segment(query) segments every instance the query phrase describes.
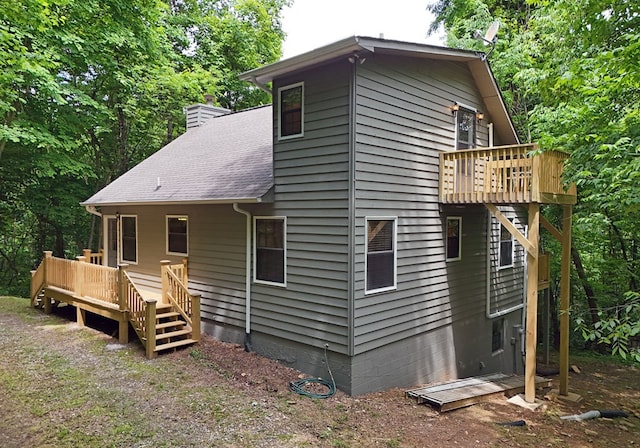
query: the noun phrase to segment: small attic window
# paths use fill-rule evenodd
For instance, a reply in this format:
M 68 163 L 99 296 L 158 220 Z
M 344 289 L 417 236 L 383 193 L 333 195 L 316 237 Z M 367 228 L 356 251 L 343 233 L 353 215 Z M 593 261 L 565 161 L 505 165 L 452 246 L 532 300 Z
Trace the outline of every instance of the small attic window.
M 304 84 L 302 82 L 290 85 L 278 89 L 278 104 L 279 108 L 278 131 L 278 139 L 285 139 L 303 136 L 304 93 Z

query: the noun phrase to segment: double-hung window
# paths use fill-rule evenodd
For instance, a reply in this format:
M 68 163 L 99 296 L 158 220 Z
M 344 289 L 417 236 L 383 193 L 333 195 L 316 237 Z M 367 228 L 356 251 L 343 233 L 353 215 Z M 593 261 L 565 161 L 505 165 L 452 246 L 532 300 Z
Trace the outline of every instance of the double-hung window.
M 280 286 L 286 286 L 286 217 L 254 217 L 254 280 L 259 283 L 273 284 Z
M 446 261 L 453 261 L 461 259 L 462 229 L 462 217 L 446 217 Z
M 397 218 L 388 218 L 384 217 L 380 218 L 371 217 L 366 219 L 366 292 L 369 293 L 383 291 L 396 288 L 396 224 Z
M 514 263 L 514 240 L 513 236 L 507 229 L 504 225 L 500 225 L 500 232 L 499 255 L 499 268 L 505 268 L 512 267 Z M 509 220 L 513 223 L 513 218 Z
M 180 255 L 188 255 L 188 216 L 166 216 L 167 246 L 166 248 L 167 254 Z
M 304 131 L 304 84 L 302 82 L 278 88 L 278 139 L 284 139 L 298 137 L 302 136 Z
M 137 263 L 137 217 L 129 215 L 130 216 L 125 215 L 120 216 L 121 236 L 120 246 L 121 248 L 121 260 L 124 262 L 133 263 Z

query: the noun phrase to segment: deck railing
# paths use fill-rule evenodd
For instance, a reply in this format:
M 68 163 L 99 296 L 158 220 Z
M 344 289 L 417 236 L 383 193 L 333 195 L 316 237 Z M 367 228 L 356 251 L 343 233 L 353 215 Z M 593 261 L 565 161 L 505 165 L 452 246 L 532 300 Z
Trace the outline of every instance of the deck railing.
M 156 331 L 155 327 L 156 319 L 156 299 L 144 299 L 142 295 L 128 274 L 126 265 L 121 265 L 119 268 L 120 289 L 121 287 L 120 295 L 128 307 L 129 313 L 129 320 L 138 336 L 144 343 L 146 351 L 146 356 L 149 358 L 153 357 L 156 345 Z
M 440 202 L 445 203 L 576 203 L 575 185 L 565 187 L 562 177 L 564 161 L 568 158 L 567 154 L 557 151 L 539 152 L 537 144 L 526 144 L 440 153 Z
M 36 269 L 31 271 L 30 306 L 34 307 L 39 294 L 43 287 L 45 283 L 45 264 L 43 259 Z
M 78 263 L 75 263 L 76 273 L 76 286 L 75 290 L 76 294 L 80 296 L 93 298 L 104 302 L 117 305 L 119 303 L 118 296 L 118 269 L 102 265 L 87 263 L 84 257 L 78 257 Z

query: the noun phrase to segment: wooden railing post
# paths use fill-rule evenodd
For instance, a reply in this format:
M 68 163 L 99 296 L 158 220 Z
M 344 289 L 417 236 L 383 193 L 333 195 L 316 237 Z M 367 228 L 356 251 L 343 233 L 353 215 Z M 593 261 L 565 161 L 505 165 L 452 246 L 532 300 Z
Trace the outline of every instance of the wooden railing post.
M 146 357 L 149 359 L 155 358 L 156 354 L 155 350 L 156 346 L 156 299 L 146 299 L 145 316 L 145 325 L 146 347 Z
M 82 257 L 83 255 L 89 263 L 91 260 L 91 256 L 92 252 L 91 249 L 83 249 Z
M 169 270 L 169 266 L 171 262 L 168 260 L 160 260 L 161 268 L 161 280 L 162 290 L 161 299 L 161 303 L 169 303 L 168 296 L 169 285 L 169 281 L 167 273 L 167 270 Z
M 39 285 L 35 286 L 34 283 L 34 278 L 37 271 L 35 270 L 31 270 L 30 272 L 31 276 L 30 287 L 30 307 L 34 308 L 34 298 L 36 286 L 37 287 L 41 286 Z
M 199 342 L 201 334 L 200 311 L 200 304 L 201 294 L 195 294 L 191 296 L 191 317 L 192 339 Z
M 48 276 L 50 269 L 50 262 L 52 257 L 53 251 L 44 251 L 44 261 L 43 259 L 44 267 L 44 285 L 47 287 L 49 283 Z M 45 314 L 51 314 L 51 299 L 45 295 L 43 298 Z
M 82 256 L 76 256 L 77 262 L 75 265 L 75 271 L 76 269 L 75 277 L 75 281 L 74 290 L 77 295 L 81 297 L 83 296 L 84 284 L 84 270 L 82 264 L 86 262 L 86 257 Z
M 182 281 L 186 288 L 188 285 L 188 257 L 184 257 L 183 260 L 183 266 L 184 264 L 183 272 L 183 276 Z
M 128 301 L 127 287 L 125 279 L 125 274 L 128 268 L 129 264 L 118 264 L 118 281 L 117 285 L 118 295 L 118 300 L 119 310 L 122 311 L 128 310 L 129 306 Z

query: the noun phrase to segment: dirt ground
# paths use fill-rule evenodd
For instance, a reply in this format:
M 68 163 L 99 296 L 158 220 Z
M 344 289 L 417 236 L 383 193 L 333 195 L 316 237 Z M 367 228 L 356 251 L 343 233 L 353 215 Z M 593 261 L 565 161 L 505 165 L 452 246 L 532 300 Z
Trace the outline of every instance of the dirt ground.
M 49 317 L 40 310 L 31 310 L 24 299 L 0 298 L 0 447 L 9 447 L 234 447 L 626 447 L 640 445 L 640 369 L 621 365 L 606 358 L 572 357 L 571 363 L 580 367 L 580 373 L 571 373 L 570 390 L 584 397 L 579 404 L 556 400 L 542 389 L 537 396 L 546 402 L 536 412 L 509 404 L 502 395 L 487 402 L 441 414 L 404 396 L 406 391 L 397 389 L 352 398 L 340 392 L 327 399 L 313 399 L 290 392 L 288 383 L 301 377 L 301 373 L 255 354 L 245 352 L 242 347 L 206 338 L 196 346 L 147 361 L 140 343 L 134 338 L 125 347 L 116 343 L 109 323 L 90 316 L 89 327 L 81 328 L 74 323 L 75 311 L 59 309 Z M 593 410 L 614 409 L 625 410 L 630 417 L 581 421 L 565 421 L 559 417 Z M 497 424 L 522 420 L 526 425 L 514 428 Z

